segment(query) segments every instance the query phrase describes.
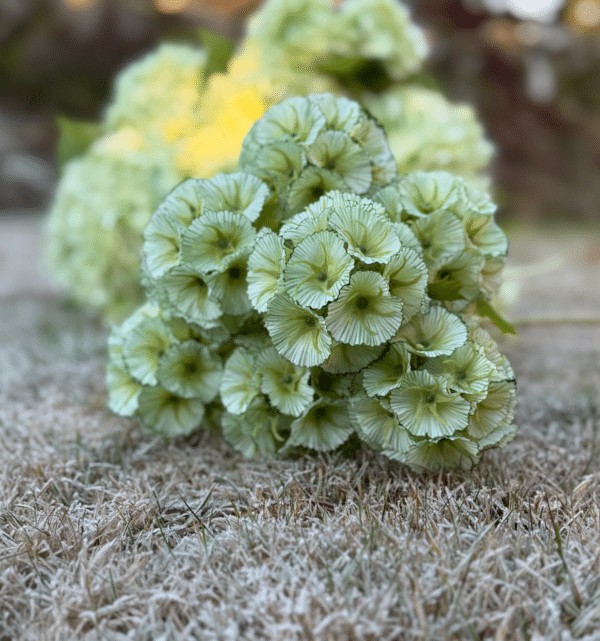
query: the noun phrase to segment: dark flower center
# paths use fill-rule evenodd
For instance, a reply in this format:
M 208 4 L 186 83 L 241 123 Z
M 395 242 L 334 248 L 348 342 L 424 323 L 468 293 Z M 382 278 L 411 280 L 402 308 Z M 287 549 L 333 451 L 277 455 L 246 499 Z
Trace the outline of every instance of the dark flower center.
M 436 398 L 436 394 L 433 392 L 429 392 L 425 397 L 425 403 L 429 404 L 433 404 L 435 402 Z
M 241 277 L 241 271 L 239 267 L 233 266 L 235 267 L 231 267 L 228 271 L 228 274 L 231 279 L 237 279 Z
M 293 377 L 292 374 L 286 374 L 282 379 L 282 384 L 286 385 L 290 385 L 293 381 Z
M 231 245 L 230 240 L 224 237 L 220 237 L 216 243 L 216 246 L 220 249 L 224 250 L 228 248 Z
M 193 362 L 188 362 L 184 364 L 183 368 L 185 373 L 188 374 L 193 374 L 197 372 L 197 364 Z
M 324 419 L 327 415 L 327 408 L 322 406 L 317 408 L 314 411 L 314 416 L 318 419 Z
M 364 296 L 358 296 L 355 302 L 355 305 L 357 309 L 362 310 L 366 309 L 369 305 L 369 301 L 368 297 Z
M 321 282 L 325 282 L 327 279 L 327 275 L 325 272 L 321 271 L 322 272 L 317 273 L 316 277 L 317 281 Z
M 309 327 L 314 327 L 316 324 L 316 319 L 312 316 L 307 315 L 307 316 L 304 317 L 305 324 Z

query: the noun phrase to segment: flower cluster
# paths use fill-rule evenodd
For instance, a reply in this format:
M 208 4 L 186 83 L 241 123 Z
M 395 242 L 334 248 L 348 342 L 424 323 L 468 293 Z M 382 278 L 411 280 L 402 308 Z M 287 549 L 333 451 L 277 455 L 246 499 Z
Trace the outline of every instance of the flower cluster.
M 239 164 L 240 169 L 256 175 L 267 182 L 277 194 L 278 200 L 274 218 L 279 221 L 299 211 L 328 191 L 337 190 L 362 194 L 389 183 L 397 174 L 396 164 L 382 127 L 354 101 L 327 93 L 312 94 L 307 98 L 293 97 L 273 107 L 253 125 L 243 143 Z
M 148 428 L 170 437 L 218 423 L 226 440 L 246 455 L 285 455 L 297 451 L 331 451 L 354 439 L 416 469 L 470 468 L 483 450 L 511 440 L 516 391 L 512 369 L 472 312 L 475 302 L 491 297 L 506 250 L 506 239 L 493 220 L 494 206 L 487 196 L 461 179 L 444 172 L 415 172 L 399 178 L 391 171 L 382 180 L 377 160 L 387 145 L 379 134 L 361 145 L 354 136 L 373 122 L 355 103 L 328 94 L 289 99 L 267 111 L 245 139 L 242 156 L 254 150 L 248 170 L 181 182 L 157 208 L 144 232 L 142 280 L 151 301 L 111 332 L 107 379 L 111 408 L 119 414 L 136 417 Z M 340 188 L 310 191 L 290 206 L 290 193 L 305 171 L 318 170 L 316 147 L 323 158 L 338 158 L 340 136 L 358 146 L 343 162 Z M 278 170 L 292 157 L 300 160 L 290 171 Z M 335 163 L 326 170 L 338 173 Z
M 388 130 L 390 145 L 382 143 L 382 127 L 345 102 L 335 114 L 330 104 L 313 105 L 306 114 L 296 114 L 290 106 L 286 118 L 304 118 L 308 130 L 299 131 L 297 139 L 291 140 L 284 130 L 277 132 L 263 122 L 248 140 L 241 158 L 242 168 L 271 183 L 277 178 L 279 212 L 270 212 L 280 220 L 303 209 L 310 200 L 332 189 L 367 194 L 388 181 L 395 171 L 391 149 L 402 173 L 415 170 L 445 169 L 470 177 L 489 161 L 490 147 L 468 108 L 450 106 L 439 94 L 414 86 L 413 75 L 420 70 L 426 49 L 421 31 L 410 21 L 407 10 L 396 0 L 267 0 L 248 22 L 248 33 L 227 65 L 227 73 L 210 73 L 211 57 L 201 48 L 183 44 L 165 44 L 124 68 L 116 77 L 112 98 L 99 125 L 70 123 L 68 131 L 78 139 L 74 148 L 80 155 L 65 165 L 49 218 L 49 264 L 77 302 L 99 309 L 108 320 L 122 319 L 142 299 L 137 261 L 131 259 L 142 242 L 141 231 L 155 205 L 182 179 L 193 177 L 209 178 L 220 172 L 236 171 L 243 138 L 268 107 L 285 97 L 326 92 L 346 94 L 364 104 Z M 98 151 L 118 139 L 123 159 L 120 179 L 116 179 L 114 156 Z M 71 221 L 85 219 L 86 232 L 79 233 Z M 94 131 L 99 143 L 85 150 Z M 114 189 L 115 179 L 123 187 Z
M 363 94 L 362 99 L 364 104 L 385 128 L 389 143 L 397 160 L 399 172 L 403 174 L 416 170 L 444 170 L 466 176 L 474 176 L 488 165 L 493 154 L 494 147 L 484 136 L 482 125 L 477 120 L 473 108 L 465 104 L 451 104 L 441 93 L 419 86 L 405 85 L 392 88 L 379 94 Z
M 407 10 L 396 0 L 344 0 L 337 4 L 329 0 L 267 0 L 249 23 L 248 34 L 250 39 L 255 41 L 267 57 L 267 62 L 281 73 L 291 74 L 302 72 L 329 74 L 344 83 L 351 77 L 360 83 L 364 77 L 380 72 L 394 81 L 400 80 L 419 70 L 427 52 L 424 36 L 418 27 L 411 21 Z
M 243 139 L 252 124 L 274 100 L 273 87 L 267 79 L 252 72 L 253 62 L 252 53 L 232 59 L 228 74 L 213 74 L 205 87 L 200 84 L 205 55 L 201 49 L 179 44 L 163 44 L 155 51 L 124 69 L 116 78 L 114 96 L 99 127 L 102 133 L 84 154 L 71 160 L 65 165 L 48 220 L 48 258 L 51 267 L 78 303 L 102 309 L 108 319 L 121 319 L 144 299 L 139 283 L 139 255 L 143 230 L 155 208 L 183 178 L 197 175 L 208 176 L 235 168 Z

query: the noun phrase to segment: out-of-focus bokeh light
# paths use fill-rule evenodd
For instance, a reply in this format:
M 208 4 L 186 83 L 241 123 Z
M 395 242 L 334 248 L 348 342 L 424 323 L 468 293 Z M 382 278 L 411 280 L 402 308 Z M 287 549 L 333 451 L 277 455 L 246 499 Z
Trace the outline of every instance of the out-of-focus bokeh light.
M 595 30 L 600 27 L 600 0 L 576 0 L 568 6 L 567 15 L 567 21 L 575 30 L 580 31 Z
M 82 10 L 86 10 L 95 6 L 99 3 L 99 0 L 63 0 L 63 4 L 69 9 Z
M 520 19 L 531 19 L 543 22 L 550 22 L 554 20 L 557 14 L 564 7 L 564 0 L 484 0 L 483 4 L 490 11 L 497 14 L 507 12 Z
M 193 0 L 154 0 L 155 8 L 164 13 L 177 13 L 182 11 L 188 7 L 192 4 Z

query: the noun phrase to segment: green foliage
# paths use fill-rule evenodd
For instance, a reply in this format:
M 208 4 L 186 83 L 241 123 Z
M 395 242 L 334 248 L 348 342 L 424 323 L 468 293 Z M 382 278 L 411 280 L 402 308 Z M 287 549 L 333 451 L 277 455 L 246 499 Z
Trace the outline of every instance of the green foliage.
M 205 29 L 200 29 L 200 37 L 207 53 L 207 59 L 201 73 L 201 81 L 203 85 L 213 73 L 225 73 L 227 69 L 227 65 L 234 51 L 234 42 L 221 34 Z
M 73 120 L 63 116 L 57 116 L 55 121 L 58 132 L 58 137 L 56 151 L 56 160 L 58 165 L 61 170 L 68 161 L 84 153 L 95 139 L 101 134 L 101 126 L 96 123 L 79 121 Z

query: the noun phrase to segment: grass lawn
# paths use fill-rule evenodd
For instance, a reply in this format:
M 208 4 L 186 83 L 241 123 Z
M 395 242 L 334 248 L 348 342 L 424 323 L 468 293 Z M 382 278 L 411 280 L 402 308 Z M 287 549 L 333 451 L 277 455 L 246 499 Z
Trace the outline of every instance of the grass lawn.
M 501 346 L 513 363 L 519 387 L 518 436 L 504 450 L 488 452 L 480 466 L 468 474 L 416 475 L 376 454 L 361 451 L 354 459 L 330 456 L 289 461 L 247 461 L 216 437 L 204 434 L 168 443 L 142 432 L 136 424 L 111 415 L 105 408 L 104 372 L 106 332 L 89 316 L 71 308 L 38 268 L 41 240 L 40 218 L 0 217 L 0 640 L 205 640 L 331 641 L 423 639 L 541 640 L 600 639 L 600 323 L 555 324 L 555 319 L 600 317 L 600 234 L 587 229 L 535 230 L 519 228 L 511 231 L 510 312 L 520 323 L 518 337 L 502 339 Z M 519 266 L 538 264 L 537 270 L 522 271 Z M 543 319 L 544 324 L 528 324 L 528 319 Z

